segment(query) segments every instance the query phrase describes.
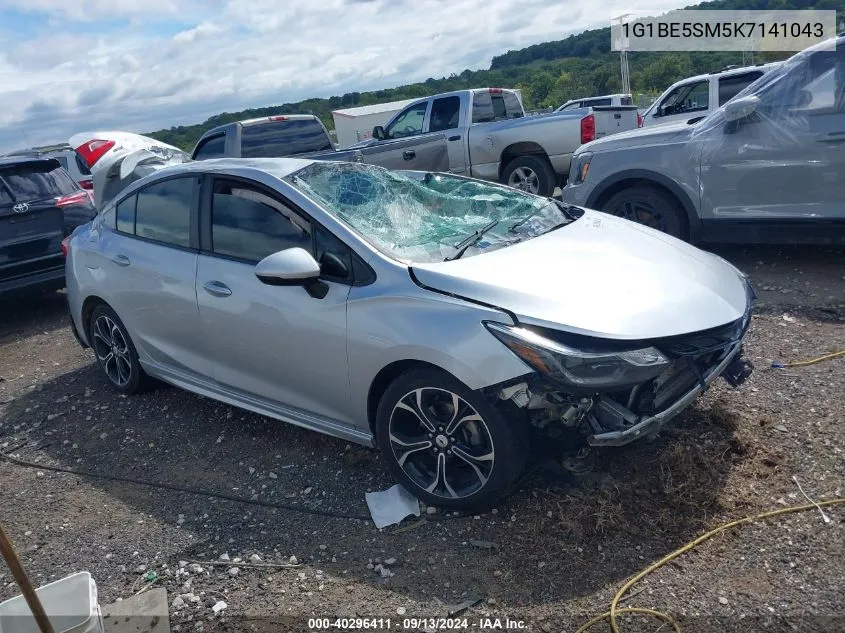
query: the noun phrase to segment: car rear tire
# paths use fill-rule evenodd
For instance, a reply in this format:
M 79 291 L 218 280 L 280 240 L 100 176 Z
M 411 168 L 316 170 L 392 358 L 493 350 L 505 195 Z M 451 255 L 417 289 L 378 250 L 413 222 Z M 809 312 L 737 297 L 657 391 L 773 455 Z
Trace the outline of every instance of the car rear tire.
M 638 185 L 622 190 L 611 196 L 602 206 L 601 210 L 612 215 L 630 220 L 660 231 L 677 238 L 684 240 L 688 239 L 688 233 L 686 215 L 680 203 L 670 195 L 654 187 L 643 185 Z
M 119 317 L 109 306 L 102 304 L 93 309 L 89 322 L 88 338 L 98 363 L 110 384 L 124 394 L 131 395 L 141 392 L 148 388 L 151 381 L 140 365 L 135 347 L 125 327 Z
M 512 159 L 506 166 L 502 173 L 501 183 L 534 194 L 547 197 L 553 195 L 556 184 L 556 174 L 546 158 L 534 155 L 523 155 Z
M 524 427 L 518 420 L 508 419 L 479 393 L 472 390 L 447 373 L 432 369 L 419 369 L 400 375 L 387 389 L 381 399 L 377 410 L 376 431 L 378 446 L 392 473 L 407 490 L 429 505 L 450 509 L 476 510 L 488 508 L 513 488 L 524 468 L 528 453 L 528 445 Z

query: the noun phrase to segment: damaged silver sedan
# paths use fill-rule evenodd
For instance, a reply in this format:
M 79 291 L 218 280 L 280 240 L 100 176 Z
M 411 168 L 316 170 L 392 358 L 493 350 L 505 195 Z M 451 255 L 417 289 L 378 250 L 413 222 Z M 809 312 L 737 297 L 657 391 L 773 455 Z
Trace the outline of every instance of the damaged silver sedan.
M 637 224 L 490 183 L 450 175 L 388 171 L 371 165 L 282 159 L 242 160 L 221 159 L 170 166 L 132 182 L 105 204 L 96 220 L 75 232 L 68 245 L 67 288 L 73 321 L 81 343 L 92 348 L 107 378 L 118 390 L 134 394 L 152 377 L 249 410 L 358 443 L 377 446 L 396 479 L 425 502 L 445 508 L 480 508 L 494 503 L 517 481 L 528 459 L 528 432 L 551 427 L 578 429 L 592 446 L 620 445 L 655 433 L 721 375 L 735 386 L 748 376 L 751 367 L 741 359 L 743 338 L 749 323 L 753 292 L 745 276 L 721 258 Z

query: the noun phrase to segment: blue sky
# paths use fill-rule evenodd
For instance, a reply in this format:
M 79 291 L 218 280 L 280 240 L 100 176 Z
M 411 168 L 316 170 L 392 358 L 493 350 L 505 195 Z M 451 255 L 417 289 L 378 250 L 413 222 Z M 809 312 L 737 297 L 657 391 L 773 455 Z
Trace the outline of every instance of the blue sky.
M 610 11 L 632 8 L 626 1 L 608 0 L 597 13 L 594 0 L 315 0 L 309 3 L 258 0 L 2 0 L 0 10 L 0 152 L 39 143 L 63 142 L 76 132 L 110 129 L 144 132 L 174 125 L 198 123 L 220 112 L 395 85 L 488 66 L 493 55 L 609 23 Z M 648 9 L 673 8 L 682 4 L 673 0 L 655 0 Z

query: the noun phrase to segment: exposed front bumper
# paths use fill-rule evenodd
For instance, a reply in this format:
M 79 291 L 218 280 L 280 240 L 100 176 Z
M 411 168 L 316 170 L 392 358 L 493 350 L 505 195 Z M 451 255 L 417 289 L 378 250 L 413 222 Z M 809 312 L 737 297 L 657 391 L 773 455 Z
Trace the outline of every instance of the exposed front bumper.
M 629 428 L 591 435 L 586 439 L 591 446 L 620 446 L 637 440 L 658 431 L 668 422 L 680 413 L 696 399 L 717 378 L 725 371 L 742 349 L 742 341 L 738 341 L 720 363 L 704 375 L 702 383 L 696 385 L 673 404 L 666 409 L 654 415 L 643 419 Z

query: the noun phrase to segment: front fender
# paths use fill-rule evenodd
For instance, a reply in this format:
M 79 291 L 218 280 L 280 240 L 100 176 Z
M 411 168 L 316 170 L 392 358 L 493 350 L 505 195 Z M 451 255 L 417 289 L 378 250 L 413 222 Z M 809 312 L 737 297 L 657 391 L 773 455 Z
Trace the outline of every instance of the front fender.
M 393 363 L 410 360 L 430 364 L 445 370 L 474 391 L 528 374 L 533 371 L 485 329 L 482 322 L 488 320 L 511 324 L 513 320 L 503 311 L 422 289 L 406 296 L 368 296 L 371 286 L 352 289 L 347 309 L 348 329 L 348 361 L 353 419 L 367 429 L 369 390 L 379 372 Z
M 598 202 L 616 185 L 627 180 L 634 180 L 654 183 L 670 191 L 681 203 L 688 219 L 690 232 L 690 241 L 695 242 L 700 235 L 701 227 L 701 221 L 694 200 L 698 200 L 698 189 L 691 183 L 681 183 L 658 172 L 648 169 L 629 169 L 611 174 L 595 186 L 585 202 L 586 207 L 599 210 Z

